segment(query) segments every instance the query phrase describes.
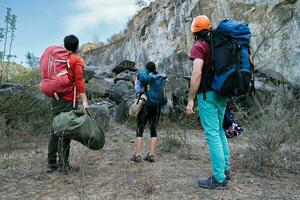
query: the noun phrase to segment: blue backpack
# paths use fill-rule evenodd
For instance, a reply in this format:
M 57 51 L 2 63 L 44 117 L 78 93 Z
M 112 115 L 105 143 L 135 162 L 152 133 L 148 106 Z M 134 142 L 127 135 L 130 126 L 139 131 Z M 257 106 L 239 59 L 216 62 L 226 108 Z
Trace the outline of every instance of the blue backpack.
M 152 76 L 151 75 L 151 80 L 149 84 L 148 84 L 146 88 L 147 88 L 145 93 L 147 97 L 147 104 L 151 106 L 163 106 L 167 104 L 167 99 L 165 91 L 166 85 L 168 81 L 166 75 L 162 74 L 157 74 Z
M 210 85 L 212 89 L 222 96 L 227 96 L 227 97 L 244 95 L 248 92 L 254 92 L 254 80 L 253 75 L 254 67 L 250 61 L 249 53 L 250 54 L 249 46 L 251 35 L 250 29 L 246 23 L 236 21 L 229 19 L 225 19 L 220 22 L 217 28 L 212 30 L 211 35 L 210 43 L 212 52 L 212 58 L 213 72 Z

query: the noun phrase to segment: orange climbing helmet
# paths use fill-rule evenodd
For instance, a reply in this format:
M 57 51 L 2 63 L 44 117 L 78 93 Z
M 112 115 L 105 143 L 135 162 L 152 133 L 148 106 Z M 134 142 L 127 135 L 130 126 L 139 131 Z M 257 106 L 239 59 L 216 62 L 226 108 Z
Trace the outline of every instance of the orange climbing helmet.
M 209 19 L 206 15 L 202 15 L 195 17 L 192 22 L 191 29 L 191 30 L 193 33 L 200 32 L 202 30 L 206 29 L 210 30 L 212 27 L 212 25 Z

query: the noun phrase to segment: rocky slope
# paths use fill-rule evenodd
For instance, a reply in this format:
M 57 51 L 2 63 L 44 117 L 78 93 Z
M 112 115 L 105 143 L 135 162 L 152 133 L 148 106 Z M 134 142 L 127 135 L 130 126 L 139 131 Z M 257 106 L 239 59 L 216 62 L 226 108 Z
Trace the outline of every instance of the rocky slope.
M 168 74 L 171 81 L 171 85 L 172 89 L 177 88 L 184 75 L 190 75 L 192 67 L 192 63 L 188 60 L 188 54 L 193 42 L 193 38 L 190 30 L 190 26 L 193 17 L 202 14 L 208 15 L 212 20 L 213 24 L 217 25 L 220 20 L 224 18 L 231 18 L 244 21 L 248 23 L 253 33 L 252 42 L 252 50 L 254 54 L 257 69 L 262 69 L 262 73 L 267 73 L 267 75 L 278 72 L 289 82 L 299 85 L 300 79 L 300 41 L 297 36 L 299 32 L 300 20 L 300 2 L 296 0 L 210 0 L 158 0 L 148 6 L 137 13 L 129 23 L 123 35 L 113 42 L 105 46 L 86 52 L 84 56 L 88 65 L 96 66 L 100 71 L 108 71 L 121 62 L 127 60 L 135 62 L 138 69 L 142 67 L 149 60 L 155 61 L 158 65 L 159 70 Z

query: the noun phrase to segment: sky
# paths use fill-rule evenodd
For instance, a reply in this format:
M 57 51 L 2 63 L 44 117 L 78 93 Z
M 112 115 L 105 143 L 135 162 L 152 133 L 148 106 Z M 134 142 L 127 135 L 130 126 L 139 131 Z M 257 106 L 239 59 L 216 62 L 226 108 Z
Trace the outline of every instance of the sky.
M 15 35 L 15 40 L 12 49 L 12 54 L 18 56 L 13 61 L 25 64 L 25 52 L 32 52 L 36 56 L 40 57 L 44 49 L 51 45 L 63 45 L 64 36 L 71 34 L 76 35 L 79 39 L 81 44 L 89 42 L 93 42 L 94 38 L 98 38 L 104 42 L 113 34 L 124 30 L 129 19 L 136 13 L 138 8 L 134 4 L 135 0 L 0 0 L 0 27 L 5 27 L 4 20 L 6 13 L 8 7 L 12 9 L 12 14 L 17 15 L 17 29 Z M 0 44 L 0 52 L 4 47 L 3 40 Z

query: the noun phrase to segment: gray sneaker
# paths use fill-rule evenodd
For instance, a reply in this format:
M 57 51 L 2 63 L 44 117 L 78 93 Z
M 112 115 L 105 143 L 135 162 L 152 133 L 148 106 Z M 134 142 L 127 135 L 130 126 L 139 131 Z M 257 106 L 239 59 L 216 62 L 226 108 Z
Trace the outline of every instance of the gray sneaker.
M 219 182 L 212 176 L 207 179 L 201 179 L 197 181 L 198 186 L 202 188 L 209 189 L 216 189 L 223 190 L 227 189 L 227 182 L 226 178 L 223 182 Z
M 227 180 L 231 180 L 230 171 L 231 170 L 225 170 L 224 174 L 225 174 L 226 177 L 224 178 Z
M 46 173 L 52 173 L 57 170 L 58 166 L 57 163 L 48 163 Z

